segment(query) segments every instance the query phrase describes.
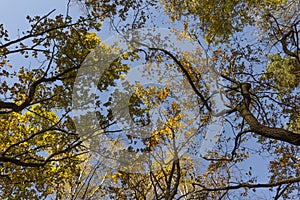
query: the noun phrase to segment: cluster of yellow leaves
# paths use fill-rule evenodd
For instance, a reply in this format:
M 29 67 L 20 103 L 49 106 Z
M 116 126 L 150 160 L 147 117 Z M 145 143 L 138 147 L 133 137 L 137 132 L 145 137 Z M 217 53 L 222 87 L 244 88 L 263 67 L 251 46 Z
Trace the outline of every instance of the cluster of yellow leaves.
M 114 184 L 117 184 L 118 180 L 122 177 L 122 173 L 118 171 L 116 173 L 111 176 L 111 177 L 113 180 Z
M 23 113 L 16 113 L 14 112 L 0 119 L 1 121 L 1 140 L 0 138 L 1 149 L 4 150 L 11 145 L 16 143 L 22 140 L 24 140 L 32 135 L 37 133 L 42 130 L 42 127 L 46 125 L 50 127 L 59 121 L 57 115 L 53 112 L 45 111 L 47 110 L 40 108 L 42 107 L 38 104 L 31 106 L 30 111 Z M 39 142 L 41 143 L 45 141 L 51 141 L 55 138 L 53 134 L 44 134 Z M 26 148 L 32 149 L 34 144 L 30 140 L 19 145 Z M 38 145 L 40 144 L 35 144 Z
M 151 135 L 151 137 L 149 141 L 147 142 L 147 146 L 152 150 L 157 146 L 162 144 L 166 145 L 169 142 L 173 140 L 175 140 L 176 135 L 180 135 L 178 133 L 178 131 L 184 129 L 185 127 L 185 125 L 181 123 L 182 114 L 180 113 L 173 117 L 169 117 L 165 124 L 154 131 Z
M 20 113 L 13 112 L 5 115 L 1 115 L 0 122 L 0 152 L 4 153 L 3 155 L 20 161 L 26 163 L 43 163 L 48 156 L 64 149 L 70 138 L 62 132 L 55 131 L 55 129 L 51 130 L 51 126 L 53 129 L 60 121 L 56 113 L 53 112 L 46 109 L 39 104 L 36 104 L 28 107 L 28 111 Z M 78 159 L 74 157 L 74 152 L 70 151 L 53 156 L 53 159 L 59 159 L 65 157 L 70 157 L 70 160 L 53 161 L 46 164 L 41 167 L 23 167 L 9 162 L 4 163 L 5 171 L 5 175 L 9 177 L 3 181 L 8 181 L 5 185 L 5 193 L 3 197 L 12 198 L 12 192 L 18 187 L 19 192 L 18 195 L 24 196 L 37 195 L 34 190 L 30 191 L 27 189 L 33 186 L 40 191 L 41 196 L 53 193 L 58 184 L 65 182 L 76 173 Z M 62 191 L 63 187 L 58 190 Z
M 293 131 L 300 134 L 300 116 L 295 116 L 297 117 L 293 117 L 295 118 L 291 120 L 291 123 L 290 123 L 288 128 L 292 131 Z
M 137 86 L 133 96 L 141 100 L 143 105 L 149 108 L 151 108 L 163 102 L 170 94 L 170 92 L 167 87 L 162 88 L 158 88 L 155 86 L 148 86 L 146 87 L 142 85 L 137 84 Z
M 267 69 L 263 78 L 268 79 L 272 79 L 275 81 L 275 85 L 277 89 L 283 93 L 287 92 L 291 92 L 294 88 L 298 86 L 300 82 L 300 72 L 296 70 L 300 67 L 297 66 L 299 65 L 297 61 L 294 58 L 288 57 L 283 58 L 278 54 L 274 55 L 269 55 L 269 59 L 271 60 L 267 67 Z
M 169 14 L 172 21 L 179 20 L 183 20 L 188 21 L 187 16 L 193 16 L 199 18 L 200 25 L 195 23 L 195 27 L 200 27 L 204 34 L 204 38 L 208 43 L 213 42 L 217 42 L 228 39 L 233 32 L 244 30 L 242 29 L 249 24 L 253 23 L 253 18 L 257 13 L 270 7 L 275 8 L 288 2 L 285 0 L 266 0 L 262 1 L 258 0 L 243 0 L 245 1 L 230 0 L 212 1 L 182 0 L 178 1 L 174 0 L 168 0 L 163 2 L 164 7 L 166 12 Z M 183 27 L 187 26 L 185 23 Z
M 83 42 L 82 42 L 84 46 L 85 47 L 90 50 L 94 49 L 99 44 L 101 40 L 96 34 L 97 33 L 87 33 L 84 37 Z
M 129 60 L 130 58 L 130 61 L 134 61 L 140 59 L 139 55 L 137 53 L 133 52 L 124 52 L 121 54 L 121 58 L 124 60 Z

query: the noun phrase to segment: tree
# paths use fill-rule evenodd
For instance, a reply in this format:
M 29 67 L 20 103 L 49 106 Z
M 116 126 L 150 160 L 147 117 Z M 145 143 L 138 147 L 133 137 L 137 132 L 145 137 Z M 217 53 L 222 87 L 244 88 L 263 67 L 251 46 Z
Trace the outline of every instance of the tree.
M 154 1 L 109 1 L 77 0 L 76 4 L 82 8 L 83 14 L 74 20 L 69 13 L 70 5 L 64 15 L 60 14 L 54 17 L 54 10 L 43 16 L 27 17 L 32 28 L 15 39 L 11 39 L 3 24 L 0 28 L 0 69 L 1 83 L 0 118 L 1 122 L 0 149 L 0 175 L 1 197 L 11 199 L 39 199 L 44 198 L 69 199 L 213 199 L 251 198 L 268 194 L 270 198 L 294 199 L 299 196 L 300 133 L 299 98 L 300 66 L 299 25 L 299 1 L 253 1 L 165 1 L 161 3 Z M 109 19 L 115 32 L 123 32 L 151 25 L 161 15 L 170 17 L 170 26 L 180 39 L 192 40 L 202 49 L 193 53 L 170 51 L 166 46 L 138 44 L 129 52 L 118 52 L 118 47 L 106 46 L 94 32 L 101 30 L 104 19 Z M 90 125 L 89 119 L 81 115 L 77 120 L 69 114 L 72 110 L 71 99 L 81 95 L 90 96 L 86 89 L 73 85 L 78 71 L 85 63 L 97 67 L 97 61 L 92 59 L 91 52 L 109 56 L 113 51 L 115 57 L 100 77 L 91 77 L 97 81 L 96 111 L 100 128 L 86 136 L 81 133 L 87 130 L 75 126 L 74 119 Z M 122 110 L 116 99 L 126 98 L 126 91 L 118 91 L 118 96 L 112 95 L 105 99 L 101 94 L 110 92 L 130 71 L 132 62 L 144 62 L 146 66 L 144 74 L 156 74 L 159 81 L 163 81 L 167 73 L 170 80 L 181 77 L 184 83 L 172 81 L 164 86 L 134 84 L 135 89 L 129 99 L 129 113 L 139 127 L 147 126 L 152 122 L 152 129 L 123 129 L 116 126 L 117 120 L 124 119 L 122 114 L 116 114 L 116 108 Z M 213 118 L 219 116 L 224 118 L 224 128 L 214 147 L 204 156 L 201 151 L 201 138 L 210 136 L 209 127 Z M 221 79 L 222 95 L 226 109 L 216 113 L 210 82 L 203 67 L 209 63 L 213 73 Z M 107 163 L 114 152 L 127 164 L 117 168 L 110 168 Z M 12 59 L 33 60 L 36 67 L 19 66 Z M 106 151 L 93 152 L 93 142 L 105 144 Z M 261 164 L 268 170 L 268 181 L 257 170 Z M 157 108 L 161 118 L 151 121 L 151 110 Z M 259 187 L 269 189 L 269 193 L 256 191 Z M 184 118 L 193 112 L 192 121 Z M 179 96 L 185 101 L 179 102 L 175 95 Z M 132 86 L 125 82 L 124 88 Z M 164 8 L 165 15 L 159 13 Z
M 9 33 L 1 23 L 1 31 L 0 53 L 1 61 L 0 67 L 1 83 L 1 98 L 0 102 L 1 124 L 1 154 L 0 158 L 1 166 L 1 197 L 11 199 L 42 199 L 55 192 L 58 199 L 65 193 L 64 185 L 75 177 L 83 160 L 81 156 L 87 152 L 86 148 L 82 145 L 82 141 L 76 132 L 70 113 L 73 82 L 77 71 L 87 54 L 101 41 L 92 30 L 97 31 L 100 27 L 103 19 L 90 13 L 85 14 L 74 20 L 69 14 L 70 0 L 65 15 L 59 14 L 53 17 L 55 9 L 43 16 L 26 17 L 32 28 L 25 31 L 17 38 L 10 38 Z M 102 6 L 98 10 L 104 18 L 113 12 L 116 5 L 109 7 Z M 22 61 L 24 66 L 17 63 L 15 59 Z
M 298 2 L 294 1 L 223 1 L 219 2 L 193 1 L 165 1 L 164 5 L 172 20 L 182 22 L 183 28 L 180 37 L 192 38 L 199 42 L 200 47 L 205 45 L 200 42 L 202 34 L 208 44 L 207 54 L 211 54 L 210 59 L 215 62 L 215 70 L 223 79 L 228 109 L 222 113 L 227 115 L 226 119 L 231 130 L 225 130 L 225 134 L 220 138 L 218 144 L 208 157 L 203 158 L 211 163 L 204 174 L 194 172 L 193 180 L 189 184 L 192 189 L 183 195 L 189 200 L 194 194 L 204 195 L 208 198 L 220 198 L 233 197 L 239 194 L 243 196 L 254 195 L 257 188 L 276 188 L 273 198 L 292 198 L 298 195 L 299 173 L 297 169 L 299 164 L 299 100 L 298 96 L 299 88 L 299 15 L 297 14 Z M 205 81 L 197 71 L 199 65 L 188 64 L 183 56 L 163 49 L 148 47 L 146 54 L 156 62 L 161 62 L 162 58 L 172 61 L 187 78 L 202 106 L 202 114 L 213 115 L 210 98 L 207 88 L 199 86 L 199 82 Z M 258 176 L 253 174 L 253 166 L 249 165 L 250 171 L 246 173 L 235 173 L 234 169 L 244 169 L 240 166 L 256 154 L 273 157 L 269 162 L 270 181 L 263 183 L 258 182 Z M 251 31 L 256 31 L 257 37 L 250 38 L 247 34 Z M 162 198 L 170 198 L 161 192 Z M 172 196 L 171 198 L 181 198 L 178 196 Z M 255 30 L 255 26 L 261 28 Z M 154 189 L 156 183 L 152 183 Z M 149 174 L 155 173 L 150 170 Z M 182 175 L 181 179 L 186 180 Z

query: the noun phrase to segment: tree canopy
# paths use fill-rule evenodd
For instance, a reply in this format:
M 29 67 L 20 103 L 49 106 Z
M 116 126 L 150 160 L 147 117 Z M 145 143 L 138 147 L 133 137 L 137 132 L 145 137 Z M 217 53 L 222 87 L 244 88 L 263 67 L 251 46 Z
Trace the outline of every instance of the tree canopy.
M 29 30 L 22 30 L 17 37 L 12 36 L 5 24 L 0 24 L 0 194 L 2 199 L 206 199 L 297 199 L 300 195 L 300 20 L 299 1 L 293 0 L 236 1 L 178 0 L 144 0 L 136 1 L 70 0 L 66 2 L 66 11 L 62 14 L 53 9 L 41 16 L 26 16 Z M 110 37 L 115 41 L 121 36 L 125 43 L 110 43 L 101 39 L 101 35 L 108 30 L 116 36 Z M 148 78 L 150 84 L 141 82 Z M 204 150 L 205 144 L 210 147 Z

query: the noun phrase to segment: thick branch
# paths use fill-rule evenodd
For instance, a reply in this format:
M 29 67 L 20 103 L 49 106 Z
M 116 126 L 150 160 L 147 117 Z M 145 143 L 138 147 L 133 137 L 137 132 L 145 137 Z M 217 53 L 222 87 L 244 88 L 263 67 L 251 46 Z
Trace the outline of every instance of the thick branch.
M 250 87 L 248 85 L 246 86 L 241 86 L 242 91 L 243 99 L 242 103 L 237 108 L 237 109 L 241 115 L 245 120 L 250 127 L 251 130 L 256 133 L 260 135 L 265 137 L 282 141 L 287 142 L 294 145 L 300 146 L 300 134 L 280 128 L 274 128 L 266 126 L 260 123 L 257 119 L 251 112 L 249 108 L 249 102 L 251 101 L 250 97 L 249 92 Z

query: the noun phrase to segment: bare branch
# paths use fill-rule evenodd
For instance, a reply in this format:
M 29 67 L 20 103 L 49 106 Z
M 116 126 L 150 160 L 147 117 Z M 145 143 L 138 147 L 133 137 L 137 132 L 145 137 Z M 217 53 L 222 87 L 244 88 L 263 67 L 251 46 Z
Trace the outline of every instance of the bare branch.
M 199 191 L 216 191 L 229 190 L 233 190 L 243 188 L 269 188 L 274 187 L 285 184 L 291 184 L 295 183 L 300 182 L 300 177 L 295 177 L 297 178 L 291 178 L 284 180 L 279 180 L 276 182 L 260 184 L 256 184 L 242 183 L 235 185 L 222 187 L 214 188 L 208 188 L 201 184 L 195 183 L 192 185 L 198 186 L 204 188 Z

